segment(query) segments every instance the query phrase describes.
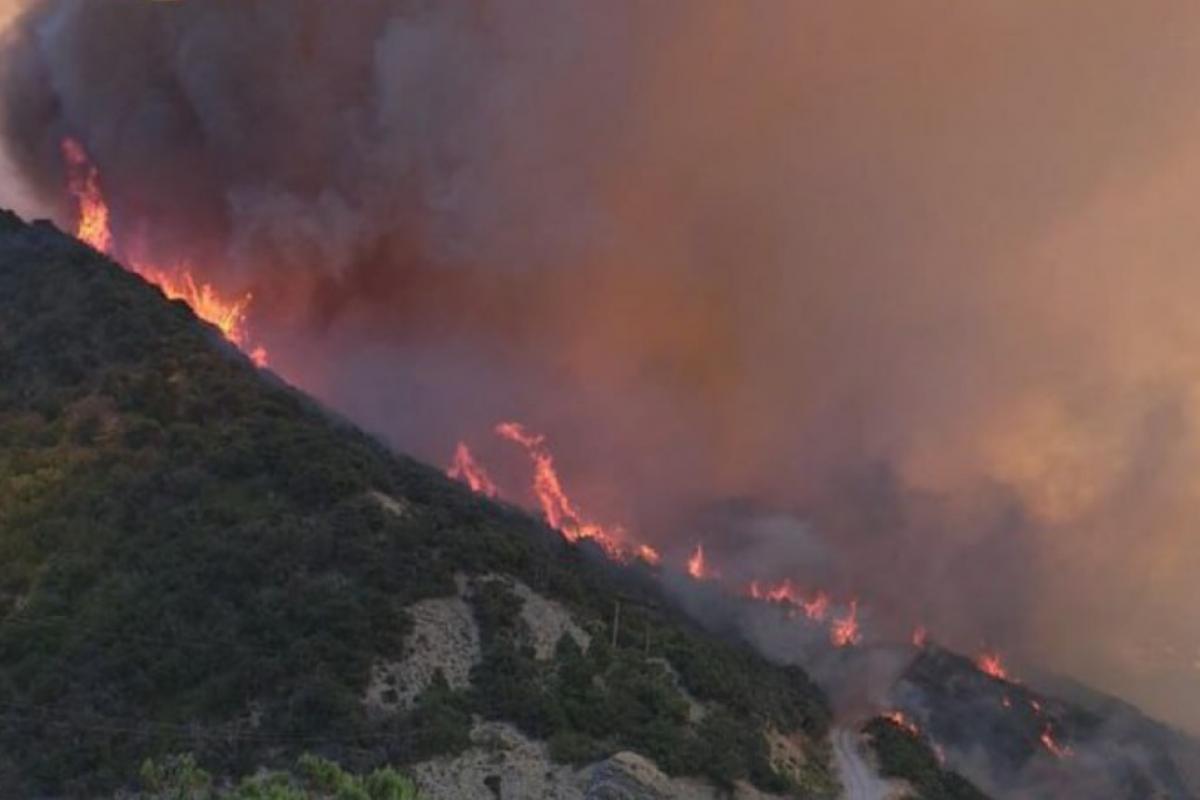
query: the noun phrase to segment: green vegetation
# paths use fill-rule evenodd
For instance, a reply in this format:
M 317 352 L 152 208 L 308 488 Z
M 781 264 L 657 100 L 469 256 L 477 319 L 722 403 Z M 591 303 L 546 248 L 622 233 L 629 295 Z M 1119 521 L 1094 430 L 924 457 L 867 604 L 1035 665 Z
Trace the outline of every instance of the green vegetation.
M 614 568 L 517 510 L 481 499 L 427 466 L 396 455 L 253 366 L 180 304 L 57 232 L 0 215 L 0 716 L 0 796 L 91 795 L 133 784 L 140 762 L 186 751 L 221 779 L 290 764 L 301 752 L 319 753 L 358 773 L 466 748 L 472 715 L 507 720 L 550 742 L 556 758 L 579 763 L 625 748 L 641 750 L 672 772 L 701 773 L 723 782 L 745 777 L 768 789 L 788 785 L 768 764 L 762 732 L 768 724 L 821 741 L 828 725 L 827 701 L 801 670 L 773 666 L 751 653 L 700 631 L 669 609 L 645 570 Z M 519 602 L 497 582 L 480 581 L 476 602 L 485 653 L 469 692 L 434 682 L 411 711 L 383 717 L 368 715 L 361 700 L 374 662 L 403 658 L 410 603 L 455 592 L 455 573 L 510 575 L 567 606 L 595 635 L 587 654 L 565 640 L 550 663 L 534 660 L 519 624 Z M 703 720 L 691 720 L 680 686 L 712 710 Z M 816 784 L 829 783 L 827 762 L 815 746 L 810 767 Z M 618 596 L 623 604 L 618 637 L 608 628 Z M 384 506 L 378 493 L 400 502 L 401 514 Z
M 665 624 L 635 605 L 624 610 L 624 635 L 615 649 L 603 636 L 595 637 L 586 655 L 569 635 L 560 638 L 553 661 L 535 661 L 520 613 L 521 600 L 499 581 L 485 581 L 474 595 L 485 655 L 473 678 L 478 707 L 486 717 L 515 721 L 526 733 L 549 740 L 555 760 L 582 764 L 628 747 L 651 758 L 669 774 L 703 775 L 724 786 L 742 778 L 777 792 L 794 788 L 792 781 L 772 769 L 762 728 L 767 722 L 782 730 L 807 730 L 814 736 L 823 735 L 828 713 L 817 691 L 800 670 L 767 668 L 733 648 Z M 713 710 L 693 722 L 681 687 Z M 669 665 L 680 665 L 678 684 Z M 646 642 L 657 643 L 647 655 Z
M 266 772 L 245 778 L 236 785 L 226 788 L 217 787 L 211 775 L 199 767 L 191 755 L 169 756 L 160 763 L 149 760 L 142 765 L 141 774 L 144 791 L 138 796 L 142 800 L 419 800 L 415 784 L 397 771 L 387 768 L 378 769 L 365 776 L 356 776 L 347 773 L 334 762 L 307 754 L 300 757 L 295 772 Z
M 876 717 L 867 724 L 864 730 L 869 736 L 879 762 L 881 774 L 886 777 L 903 779 L 909 782 L 917 793 L 915 800 L 987 800 L 987 796 L 959 774 L 943 768 L 936 754 L 924 738 L 883 717 Z

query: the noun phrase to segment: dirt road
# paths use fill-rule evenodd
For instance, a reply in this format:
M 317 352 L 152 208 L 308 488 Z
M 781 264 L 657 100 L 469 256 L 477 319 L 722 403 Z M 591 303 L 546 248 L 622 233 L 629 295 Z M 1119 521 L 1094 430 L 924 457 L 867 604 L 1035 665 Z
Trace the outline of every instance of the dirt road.
M 844 789 L 844 800 L 887 800 L 891 795 L 891 788 L 888 783 L 879 777 L 861 755 L 859 749 L 859 736 L 853 728 L 835 728 L 831 733 L 835 761 Z

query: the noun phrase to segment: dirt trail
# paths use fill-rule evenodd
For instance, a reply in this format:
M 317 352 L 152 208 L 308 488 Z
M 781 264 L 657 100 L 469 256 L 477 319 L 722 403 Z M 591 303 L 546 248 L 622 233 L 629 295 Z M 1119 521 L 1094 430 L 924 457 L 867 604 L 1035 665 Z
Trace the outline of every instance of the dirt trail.
M 853 728 L 834 728 L 831 732 L 835 761 L 844 789 L 844 800 L 886 800 L 892 796 L 891 785 L 879 777 L 862 756 L 859 749 L 859 736 Z

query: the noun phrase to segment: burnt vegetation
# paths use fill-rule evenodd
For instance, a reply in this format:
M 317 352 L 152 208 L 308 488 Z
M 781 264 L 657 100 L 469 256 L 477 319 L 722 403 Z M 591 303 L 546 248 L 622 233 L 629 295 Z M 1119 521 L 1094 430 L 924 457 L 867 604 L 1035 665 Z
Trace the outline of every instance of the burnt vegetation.
M 705 775 L 723 785 L 744 778 L 764 788 L 831 792 L 832 781 L 818 747 L 800 778 L 777 773 L 769 763 L 763 734 L 768 726 L 820 742 L 830 721 L 827 700 L 800 669 L 773 666 L 746 650 L 703 633 L 669 609 L 646 574 L 612 568 L 516 509 L 481 499 L 431 468 L 391 452 L 251 364 L 180 304 L 52 228 L 0 215 L 0 717 L 0 796 L 90 795 L 133 784 L 143 761 L 187 752 L 218 779 L 290 766 L 301 753 L 317 753 L 360 773 L 465 749 L 472 718 L 507 720 L 548 743 L 558 761 L 582 764 L 628 747 L 656 759 L 667 772 Z M 497 584 L 473 596 L 485 654 L 467 691 L 436 681 L 409 711 L 383 717 L 367 715 L 362 699 L 373 662 L 402 657 L 411 623 L 405 608 L 417 600 L 454 594 L 456 573 L 510 575 L 563 604 L 597 633 L 587 653 L 565 638 L 552 660 L 534 660 L 520 628 L 520 600 Z M 683 689 L 711 708 L 702 720 L 689 719 Z M 629 601 L 616 638 L 608 627 L 615 601 Z M 398 499 L 405 513 L 392 513 L 372 493 Z

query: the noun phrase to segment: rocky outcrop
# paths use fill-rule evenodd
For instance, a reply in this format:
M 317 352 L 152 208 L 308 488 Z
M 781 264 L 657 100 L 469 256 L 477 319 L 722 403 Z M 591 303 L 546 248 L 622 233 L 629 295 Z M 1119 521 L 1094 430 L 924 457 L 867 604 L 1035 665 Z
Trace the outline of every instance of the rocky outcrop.
M 592 768 L 585 796 L 587 800 L 667 800 L 675 796 L 670 778 L 663 774 L 652 761 L 632 752 L 620 752 Z
M 363 701 L 374 713 L 388 713 L 409 708 L 413 702 L 432 682 L 437 671 L 441 671 L 451 689 L 463 689 L 470 686 L 470 670 L 481 658 L 480 635 L 471 607 L 464 598 L 465 581 L 458 579 L 459 594 L 453 597 L 423 600 L 407 608 L 414 627 L 406 640 L 403 661 L 376 663 Z
M 544 743 L 529 739 L 513 726 L 506 723 L 477 721 L 471 732 L 472 747 L 455 757 L 434 759 L 415 766 L 413 773 L 425 800 L 780 800 L 776 796 L 761 793 L 746 785 L 738 784 L 732 793 L 720 790 L 701 780 L 668 777 L 651 760 L 632 752 L 620 752 L 600 762 L 578 769 L 552 763 Z
M 590 644 L 590 636 L 576 623 L 568 610 L 560 604 L 537 593 L 520 581 L 511 581 L 510 583 L 515 594 L 523 600 L 521 615 L 532 637 L 532 643 L 537 659 L 544 660 L 553 657 L 557 643 L 564 634 L 569 635 L 585 653 Z
M 482 722 L 475 725 L 471 733 L 473 747 L 453 758 L 439 758 L 417 765 L 412 772 L 420 787 L 422 800 L 569 800 L 584 800 L 584 793 L 577 785 L 574 770 L 566 766 L 557 766 L 551 763 L 545 744 L 529 739 L 508 723 Z

